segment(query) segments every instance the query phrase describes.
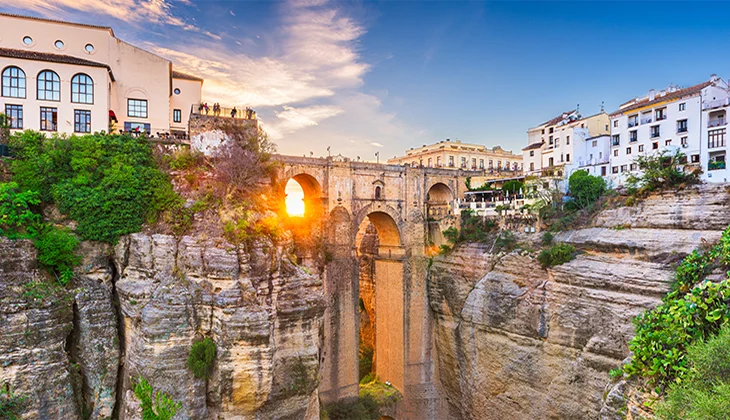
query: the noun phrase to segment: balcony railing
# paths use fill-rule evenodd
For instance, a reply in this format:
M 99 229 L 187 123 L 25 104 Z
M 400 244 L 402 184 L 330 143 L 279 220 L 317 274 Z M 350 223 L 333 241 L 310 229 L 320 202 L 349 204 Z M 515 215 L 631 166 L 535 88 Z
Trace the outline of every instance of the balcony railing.
M 641 119 L 641 124 L 647 124 L 652 122 L 652 118 L 651 117 L 647 118 Z
M 730 104 L 730 98 L 724 98 L 722 99 L 705 102 L 703 105 L 703 110 L 711 109 L 721 107 Z
M 686 133 L 688 130 L 688 128 L 686 127 L 678 127 L 677 129 L 677 133 Z
M 204 103 L 191 106 L 191 114 L 222 117 L 232 118 L 236 119 L 253 120 L 257 120 L 256 112 L 252 109 L 247 107 L 243 108 L 239 108 L 217 107 L 215 110 L 213 105 Z
M 638 137 L 630 137 L 629 140 L 630 144 L 631 143 L 638 141 Z
M 664 115 L 660 115 L 656 116 L 656 121 L 665 120 L 667 118 L 666 114 L 662 114 Z
M 629 121 L 628 123 L 628 127 L 631 128 L 639 125 L 638 122 L 639 121 Z
M 598 165 L 605 164 L 609 163 L 609 158 L 605 157 L 607 158 L 600 158 L 596 159 L 596 158 L 593 159 L 579 160 L 579 167 L 589 166 L 594 165 Z
M 724 136 L 716 139 L 710 139 L 708 142 L 708 147 L 709 149 L 725 147 L 725 140 Z
M 652 131 L 650 135 L 651 138 L 655 138 L 660 137 L 660 132 L 658 131 Z
M 726 168 L 726 162 L 724 161 L 711 161 L 709 162 L 708 163 L 708 169 L 709 171 L 716 170 L 721 170 Z
M 619 140 L 613 139 L 611 144 L 613 145 L 611 146 L 619 146 L 620 144 L 620 138 Z
M 710 120 L 708 122 L 707 127 L 709 128 L 723 126 L 727 124 L 727 122 L 724 118 L 720 118 L 722 119 Z

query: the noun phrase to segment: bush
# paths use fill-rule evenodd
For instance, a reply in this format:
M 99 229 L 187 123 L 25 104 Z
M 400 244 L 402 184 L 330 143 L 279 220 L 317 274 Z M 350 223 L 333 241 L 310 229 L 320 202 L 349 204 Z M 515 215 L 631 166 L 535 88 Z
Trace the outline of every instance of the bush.
M 167 394 L 159 392 L 155 393 L 152 387 L 145 379 L 140 377 L 134 387 L 134 394 L 140 400 L 142 411 L 142 420 L 169 420 L 173 418 L 181 407 L 181 404 L 172 400 Z
M 449 242 L 453 244 L 457 243 L 459 239 L 459 230 L 452 226 L 448 228 L 442 232 L 445 239 Z
M 587 171 L 582 170 L 578 170 L 569 177 L 569 193 L 572 198 L 570 203 L 578 209 L 584 209 L 596 201 L 606 190 L 606 185 L 603 177 L 589 175 Z
M 364 377 L 372 373 L 373 366 L 374 348 L 367 345 L 361 344 L 359 347 L 359 380 L 362 381 Z
M 516 245 L 517 241 L 514 233 L 508 230 L 504 230 L 506 231 L 502 231 L 495 241 L 495 248 L 497 252 L 503 251 L 508 252 L 514 249 Z
M 515 180 L 509 180 L 504 183 L 502 187 L 502 191 L 506 193 L 508 192 L 511 194 L 519 194 L 519 193 L 522 189 L 523 191 L 524 185 L 522 182 Z
M 551 267 L 569 262 L 574 258 L 576 250 L 573 246 L 563 243 L 559 243 L 546 250 L 543 250 L 539 253 L 537 258 L 543 268 Z
M 217 149 L 217 161 L 215 165 L 217 176 L 220 182 L 239 191 L 251 191 L 253 186 L 270 176 L 275 164 L 271 159 L 271 155 L 275 150 L 275 145 L 271 143 L 263 130 L 234 123 L 230 123 L 221 127 L 231 140 Z
M 27 230 L 32 230 L 36 228 L 41 221 L 42 217 L 31 210 L 31 206 L 36 206 L 41 202 L 38 193 L 34 191 L 21 191 L 17 183 L 11 182 L 9 183 L 0 183 L 0 235 L 12 238 L 27 237 L 32 233 Z
M 545 232 L 544 232 L 541 238 L 541 243 L 546 246 L 551 244 L 554 238 L 554 236 L 551 232 L 547 231 Z
M 34 239 L 34 243 L 38 251 L 38 262 L 42 265 L 54 271 L 61 284 L 65 285 L 71 280 L 73 273 L 73 267 L 79 264 L 82 259 L 74 253 L 80 241 L 74 236 L 68 228 L 60 228 L 48 225 L 41 230 Z
M 7 386 L 2 386 L 0 389 L 0 419 L 15 420 L 21 420 L 21 412 L 28 398 L 24 396 L 15 395 L 12 390 Z
M 324 409 L 329 420 L 377 420 L 380 418 L 379 409 L 376 401 L 372 396 L 366 395 L 361 397 L 344 399 L 328 405 Z
M 687 351 L 687 358 L 688 370 L 683 381 L 670 387 L 663 402 L 659 403 L 656 410 L 657 417 L 661 419 L 720 419 L 727 418 L 730 414 L 730 327 L 725 326 L 716 337 L 711 338 L 706 341 L 699 341 L 690 346 Z
M 173 192 L 167 176 L 156 168 L 148 140 L 124 135 L 95 134 L 80 136 L 47 138 L 39 133 L 27 131 L 11 137 L 10 144 L 16 157 L 11 164 L 13 179 L 23 191 L 36 191 L 43 203 L 56 203 L 60 210 L 79 223 L 75 232 L 85 239 L 115 243 L 119 236 L 139 231 L 145 220 L 154 220 L 159 212 L 174 205 L 181 205 L 181 199 Z
M 721 266 L 727 267 L 730 257 L 730 227 L 723 234 L 719 242 L 705 253 L 696 251 L 686 257 L 678 267 L 673 290 L 664 297 L 662 303 L 654 309 L 646 312 L 634 320 L 636 334 L 629 344 L 629 348 L 634 354 L 632 360 L 622 368 L 631 376 L 642 376 L 657 386 L 658 391 L 663 391 L 669 384 L 682 382 L 684 375 L 688 373 L 687 351 L 693 343 L 713 337 L 730 319 L 730 278 L 714 284 L 704 278 L 714 267 Z
M 638 155 L 634 160 L 637 165 L 640 172 L 637 174 L 631 173 L 628 175 L 626 184 L 631 192 L 646 193 L 659 190 L 672 189 L 684 186 L 696 184 L 700 182 L 701 170 L 690 169 L 686 162 L 686 155 L 679 151 L 672 154 L 668 151 L 664 150 L 657 154 L 645 155 Z
M 170 169 L 175 170 L 184 170 L 192 168 L 200 164 L 203 158 L 203 154 L 192 150 L 188 147 L 185 147 L 173 153 L 168 162 Z
M 207 337 L 202 340 L 194 342 L 191 348 L 187 361 L 189 369 L 191 370 L 196 378 L 203 379 L 207 379 L 211 372 L 216 355 L 217 350 L 216 345 L 210 337 Z

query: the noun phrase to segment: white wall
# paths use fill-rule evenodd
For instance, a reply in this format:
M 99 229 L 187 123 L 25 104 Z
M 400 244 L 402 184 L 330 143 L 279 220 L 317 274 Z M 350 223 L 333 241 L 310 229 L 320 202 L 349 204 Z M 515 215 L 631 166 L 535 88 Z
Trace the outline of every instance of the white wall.
M 169 120 L 171 129 L 187 131 L 188 123 L 190 116 L 191 106 L 197 106 L 201 101 L 202 82 L 184 79 L 173 78 L 173 94 L 171 98 L 170 113 Z M 176 109 L 181 109 L 182 119 L 181 123 L 175 123 L 173 120 L 173 111 Z M 175 89 L 180 89 L 180 94 L 174 94 Z

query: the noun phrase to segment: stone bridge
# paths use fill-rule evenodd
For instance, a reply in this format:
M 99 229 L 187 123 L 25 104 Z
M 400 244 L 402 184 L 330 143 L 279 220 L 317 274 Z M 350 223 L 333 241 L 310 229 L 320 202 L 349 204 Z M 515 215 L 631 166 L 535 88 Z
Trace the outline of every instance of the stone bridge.
M 277 179 L 282 189 L 291 178 L 303 187 L 306 214 L 321 216 L 326 248 L 332 257 L 326 265 L 324 273 L 324 288 L 328 303 L 325 319 L 320 396 L 326 402 L 358 395 L 359 305 L 360 301 L 358 247 L 366 226 L 372 223 L 377 231 L 378 247 L 374 260 L 375 372 L 381 380 L 391 382 L 404 396 L 392 415 L 397 419 L 443 419 L 445 404 L 439 396 L 433 344 L 433 326 L 427 298 L 426 273 L 428 262 L 426 249 L 430 242 L 440 242 L 440 232 L 452 219 L 450 207 L 456 197 L 461 197 L 465 189 L 465 178 L 480 173 L 434 168 L 417 168 L 352 161 L 344 157 L 314 158 L 283 156 L 274 157 L 282 162 Z

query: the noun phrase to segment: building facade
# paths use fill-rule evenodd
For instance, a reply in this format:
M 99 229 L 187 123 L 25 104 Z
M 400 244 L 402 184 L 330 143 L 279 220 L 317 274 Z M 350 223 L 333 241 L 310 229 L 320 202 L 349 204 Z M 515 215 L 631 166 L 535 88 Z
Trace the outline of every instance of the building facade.
M 201 102 L 202 79 L 174 71 L 171 61 L 136 47 L 117 38 L 109 27 L 73 23 L 0 13 L 0 73 L 2 84 L 0 95 L 0 111 L 9 116 L 12 130 L 30 129 L 54 133 L 85 133 L 115 130 L 143 130 L 150 134 L 177 132 L 184 134 L 192 107 Z
M 647 95 L 635 98 L 621 105 L 617 111 L 611 114 L 611 148 L 610 161 L 611 169 L 609 177 L 617 187 L 624 184 L 629 173 L 638 171 L 636 157 L 666 151 L 672 153 L 679 150 L 686 155 L 688 163 L 702 167 L 704 180 L 721 181 L 727 178 L 724 161 L 726 153 L 725 137 L 726 114 L 725 109 L 728 96 L 728 83 L 713 74 L 708 81 L 685 88 L 672 86 L 658 92 L 650 90 Z
M 483 145 L 464 143 L 458 140 L 454 141 L 446 140 L 416 148 L 409 149 L 404 156 L 394 157 L 388 160 L 387 164 L 406 165 L 413 167 L 428 167 L 452 169 L 481 170 L 488 172 L 522 172 L 521 156 L 505 150 L 498 146 L 490 148 Z

